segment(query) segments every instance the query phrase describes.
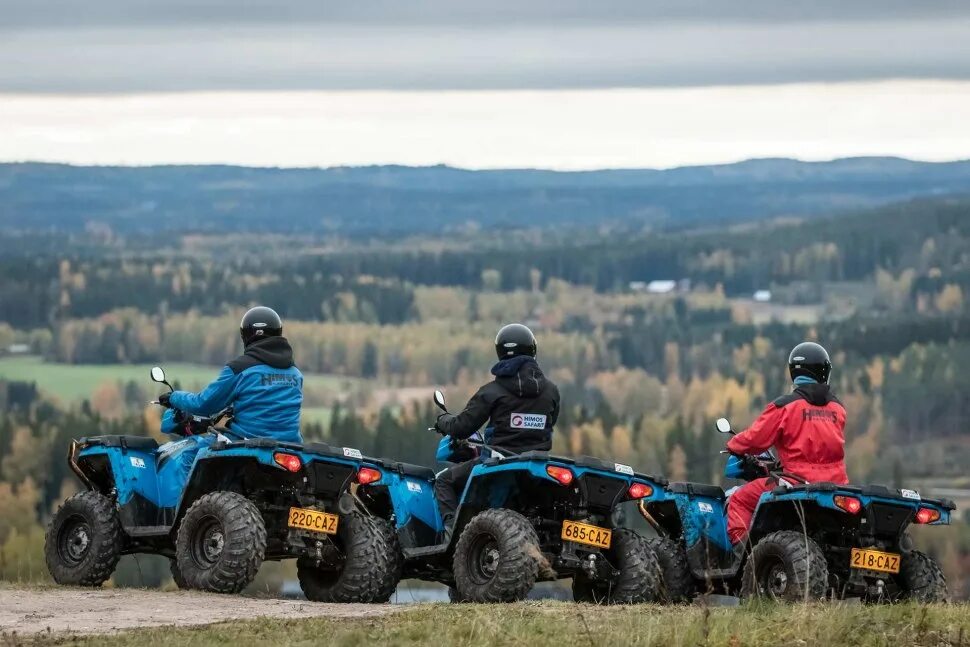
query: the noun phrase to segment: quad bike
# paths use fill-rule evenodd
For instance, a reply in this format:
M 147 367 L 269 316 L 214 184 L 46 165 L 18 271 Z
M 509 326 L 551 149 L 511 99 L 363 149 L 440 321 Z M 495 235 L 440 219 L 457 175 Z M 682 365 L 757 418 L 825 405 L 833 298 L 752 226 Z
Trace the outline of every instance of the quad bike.
M 401 464 L 383 463 L 384 479 L 359 488 L 358 495 L 369 510 L 394 524 L 404 560 L 403 576 L 448 584 L 452 601 L 477 602 L 508 602 L 524 599 L 537 581 L 572 577 L 575 600 L 602 603 L 635 603 L 655 600 L 660 574 L 653 552 L 640 536 L 619 526 L 620 503 L 662 497 L 666 481 L 634 472 L 629 466 L 588 457 L 571 459 L 533 451 L 517 455 L 489 447 L 479 436 L 474 437 L 458 444 L 446 436 L 439 447 L 439 459 L 463 460 L 478 455 L 479 464 L 474 467 L 461 497 L 452 532 L 445 534 L 434 492 L 435 473 L 430 469 Z M 436 390 L 435 403 L 446 412 L 443 394 Z
M 387 521 L 369 514 L 353 493 L 360 485 L 380 482 L 384 477 L 380 467 L 353 449 L 312 442 L 300 444 L 261 438 L 241 438 L 232 433 L 230 409 L 210 419 L 178 414 L 176 432 L 186 438 L 159 446 L 153 438 L 134 436 L 99 436 L 72 440 L 67 461 L 86 489 L 65 501 L 54 515 L 46 535 L 45 554 L 50 573 L 58 584 L 99 586 L 110 578 L 122 554 L 153 553 L 170 558 L 173 577 L 179 587 L 222 593 L 238 593 L 252 582 L 263 561 L 296 558 L 300 584 L 309 600 L 341 602 L 380 602 L 388 600 L 398 582 L 400 567 L 396 537 Z M 186 482 L 178 461 L 179 453 L 201 445 Z M 168 385 L 163 370 L 156 366 L 151 372 L 152 380 Z M 214 427 L 227 419 L 228 427 Z
M 906 530 L 911 524 L 946 525 L 955 506 L 951 501 L 922 498 L 915 490 L 894 490 L 878 485 L 857 486 L 807 482 L 787 472 L 770 451 L 757 457 L 729 456 L 724 476 L 749 480 L 769 476 L 779 485 L 761 496 L 746 540 L 734 546 L 728 538 L 726 505 L 729 495 L 720 486 L 692 483 L 671 483 L 662 502 L 644 501 L 640 510 L 660 535 L 651 542 L 661 562 L 669 602 L 688 601 L 697 591 L 792 601 L 855 597 L 872 602 L 889 602 L 908 599 L 924 602 L 943 601 L 947 596 L 946 581 L 938 563 L 915 547 Z M 720 433 L 733 433 L 730 423 L 723 417 L 716 422 Z

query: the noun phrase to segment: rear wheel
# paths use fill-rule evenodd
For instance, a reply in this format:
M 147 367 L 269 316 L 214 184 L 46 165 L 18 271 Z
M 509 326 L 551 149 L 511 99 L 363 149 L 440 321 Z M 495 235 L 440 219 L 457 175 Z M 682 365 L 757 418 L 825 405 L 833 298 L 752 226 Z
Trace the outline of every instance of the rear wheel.
M 525 599 L 537 580 L 541 555 L 538 538 L 532 525 L 521 514 L 505 509 L 491 509 L 476 515 L 463 529 L 454 554 L 454 573 L 457 593 L 462 601 L 482 603 L 512 602 Z
M 52 518 L 45 537 L 45 558 L 52 577 L 57 584 L 89 586 L 100 586 L 110 578 L 120 558 L 124 537 L 114 501 L 96 491 L 87 491 L 73 495 L 63 503 Z
M 661 570 L 653 550 L 646 540 L 630 530 L 618 529 L 613 531 L 613 542 L 611 547 L 606 553 L 608 560 L 620 573 L 616 581 L 612 582 L 595 581 L 582 574 L 575 576 L 573 582 L 573 595 L 575 601 L 602 604 L 630 604 L 656 601 L 658 599 L 661 586 Z
M 388 535 L 389 525 L 381 519 L 354 512 L 341 517 L 335 541 L 344 554 L 344 561 L 338 565 L 318 564 L 310 558 L 302 557 L 297 561 L 298 578 L 302 589 L 309 600 L 323 602 L 366 603 L 387 601 L 393 593 L 400 578 L 400 552 L 393 531 Z M 389 549 L 392 541 L 395 550 Z
M 903 556 L 900 566 L 900 573 L 894 578 L 900 590 L 900 598 L 924 603 L 929 602 L 946 602 L 948 598 L 947 587 L 945 577 L 939 564 L 931 557 L 920 551 L 915 550 Z
M 816 542 L 805 534 L 793 531 L 779 531 L 765 536 L 752 549 L 743 571 L 741 598 L 761 597 L 792 602 L 824 599 L 827 590 L 828 570 L 824 554 Z
M 194 502 L 182 520 L 178 530 L 176 552 L 177 565 L 173 572 L 173 578 L 179 572 L 181 581 L 175 580 L 180 587 L 219 593 L 238 593 L 253 581 L 264 558 L 266 543 L 266 530 L 260 512 L 250 500 L 238 493 L 222 491 L 204 495 Z
M 662 602 L 670 604 L 687 603 L 692 600 L 695 590 L 695 582 L 688 563 L 686 552 L 681 542 L 664 537 L 655 537 L 646 539 L 647 544 L 652 548 L 657 560 L 661 573 L 661 581 L 659 598 Z

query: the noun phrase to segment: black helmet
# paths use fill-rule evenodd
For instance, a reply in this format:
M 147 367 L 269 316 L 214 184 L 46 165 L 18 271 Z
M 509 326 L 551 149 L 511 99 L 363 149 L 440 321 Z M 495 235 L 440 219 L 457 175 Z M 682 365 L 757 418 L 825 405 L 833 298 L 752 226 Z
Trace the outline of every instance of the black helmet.
M 537 342 L 531 330 L 525 325 L 515 323 L 507 325 L 500 329 L 495 340 L 495 346 L 497 355 L 500 360 L 521 355 L 536 356 L 537 350 Z
M 263 306 L 257 306 L 246 312 L 240 323 L 240 332 L 244 345 L 248 346 L 252 342 L 269 336 L 281 336 L 283 331 L 281 318 L 273 309 Z
M 790 375 L 793 381 L 797 376 L 808 376 L 820 383 L 828 383 L 832 367 L 829 355 L 825 348 L 815 342 L 803 342 L 794 347 L 790 354 L 788 362 Z

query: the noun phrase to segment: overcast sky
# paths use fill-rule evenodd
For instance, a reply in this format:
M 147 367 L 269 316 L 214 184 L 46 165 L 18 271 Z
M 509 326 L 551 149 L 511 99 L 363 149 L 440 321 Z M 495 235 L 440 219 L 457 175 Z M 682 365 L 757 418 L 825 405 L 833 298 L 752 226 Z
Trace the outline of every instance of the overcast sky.
M 0 0 L 0 118 L 0 159 L 46 159 L 82 162 L 247 161 L 230 135 L 219 136 L 229 121 L 255 147 L 268 152 L 267 165 L 447 161 L 476 167 L 542 163 L 565 168 L 605 165 L 655 166 L 741 159 L 771 150 L 806 158 L 880 152 L 937 159 L 969 157 L 966 119 L 948 119 L 948 113 L 970 114 L 970 1 L 856 0 L 617 0 L 367 1 L 127 0 Z M 641 117 L 665 120 L 690 155 L 639 145 L 633 154 L 612 142 L 642 142 L 666 134 L 622 111 L 614 87 L 631 89 Z M 732 147 L 707 147 L 683 113 L 692 117 L 698 133 L 765 122 L 744 137 L 722 133 Z M 477 138 L 461 129 L 477 127 L 507 143 L 502 150 L 455 150 L 455 142 L 471 146 Z M 805 142 L 805 132 L 844 132 L 833 109 L 850 111 L 861 131 Z M 564 96 L 584 107 L 566 110 L 573 132 L 567 137 L 550 125 L 562 120 L 533 117 L 561 112 Z M 137 129 L 138 118 L 189 137 L 155 141 Z M 942 93 L 932 113 L 920 101 L 924 80 Z M 291 153 L 282 142 L 300 138 L 320 154 Z M 932 123 L 934 141 L 920 141 L 920 125 L 941 120 L 950 131 Z M 412 134 L 392 130 L 404 118 L 394 110 L 399 100 Z M 151 95 L 137 115 L 126 110 L 133 98 Z M 677 103 L 698 98 L 689 89 L 703 90 L 704 107 Z M 421 132 L 421 152 L 400 144 Z M 875 101 L 888 92 L 901 101 L 891 106 Z M 307 120 L 276 119 L 297 111 Z M 526 133 L 509 142 L 501 132 Z M 803 103 L 818 111 L 792 110 Z

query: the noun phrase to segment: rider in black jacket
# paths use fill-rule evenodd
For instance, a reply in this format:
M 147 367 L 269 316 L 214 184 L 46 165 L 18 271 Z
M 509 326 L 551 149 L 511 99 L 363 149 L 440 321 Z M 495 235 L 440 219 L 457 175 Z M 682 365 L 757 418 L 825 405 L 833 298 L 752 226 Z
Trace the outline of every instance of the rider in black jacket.
M 559 414 L 560 395 L 557 386 L 545 377 L 536 360 L 537 345 L 534 335 L 528 327 L 520 324 L 509 324 L 500 330 L 494 343 L 499 361 L 491 370 L 496 379 L 481 387 L 470 400 L 462 412 L 455 414 L 446 413 L 439 416 L 435 427 L 441 432 L 455 439 L 466 439 L 488 422 L 484 439 L 489 446 L 517 453 L 535 450 L 548 452 L 552 445 L 552 431 Z M 448 538 L 461 493 L 477 459 L 458 464 L 439 474 L 435 482 L 435 491 Z

